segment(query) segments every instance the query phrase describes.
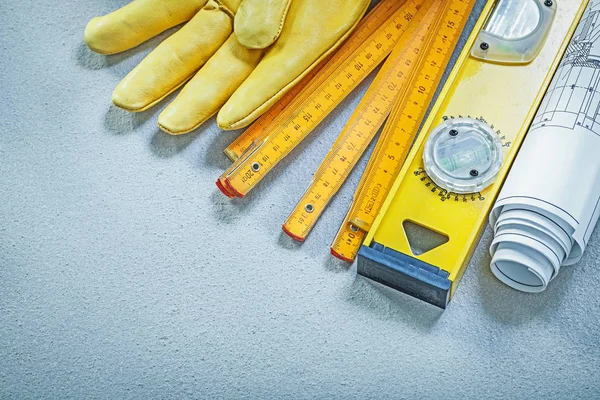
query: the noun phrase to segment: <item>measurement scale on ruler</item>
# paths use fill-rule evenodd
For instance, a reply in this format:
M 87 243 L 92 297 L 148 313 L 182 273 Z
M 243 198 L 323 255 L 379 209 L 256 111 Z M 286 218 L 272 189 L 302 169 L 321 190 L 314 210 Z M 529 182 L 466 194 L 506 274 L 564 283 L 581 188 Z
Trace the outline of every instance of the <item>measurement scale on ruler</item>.
M 432 34 L 430 28 L 440 13 L 442 1 L 434 0 L 427 0 L 423 4 L 406 32 L 401 37 L 362 99 L 358 106 L 314 176 L 312 182 L 300 201 L 283 226 L 284 232 L 296 240 L 303 242 L 330 201 L 344 182 L 386 119 L 398 94 L 408 89 L 407 81 L 412 71 L 416 68 L 423 49 Z
M 587 0 L 531 1 L 500 0 L 488 3 L 440 95 L 365 240 L 359 251 L 357 273 L 443 308 L 447 306 L 458 284 L 487 220 L 487 216 L 529 126 L 587 3 Z M 407 223 L 445 239 L 439 243 L 423 249 L 416 240 L 411 240 Z
M 228 149 L 238 154 L 247 143 L 253 143 L 219 179 L 216 184 L 222 192 L 230 197 L 234 196 L 243 197 L 282 159 L 298 144 L 371 72 L 375 69 L 392 50 L 398 39 L 406 29 L 421 5 L 422 0 L 408 0 L 401 2 L 394 0 L 383 0 L 365 19 L 342 47 L 321 70 L 277 116 L 268 116 L 272 122 L 257 128 L 250 127 L 249 134 L 242 134 L 246 138 L 236 143 L 237 149 Z
M 240 164 L 239 159 L 244 152 L 258 140 L 264 138 L 265 134 L 268 130 L 270 125 L 277 116 L 282 114 L 283 112 L 311 81 L 326 74 L 321 74 L 321 72 L 331 59 L 333 55 L 330 55 L 311 71 L 307 75 L 264 114 L 260 117 L 233 142 L 224 150 L 224 154 L 234 163 L 230 169 Z M 224 177 L 219 177 L 215 184 L 223 194 L 230 198 L 236 198 L 235 194 L 229 192 Z M 348 51 L 348 47 L 344 46 L 338 50 L 339 54 L 345 56 Z
M 398 99 L 371 157 L 357 189 L 350 209 L 331 247 L 331 254 L 350 263 L 354 260 L 366 234 L 369 230 L 393 182 L 406 158 L 411 145 L 416 135 L 462 31 L 467 21 L 475 1 L 448 0 L 434 27 L 429 42 L 417 68 L 413 72 L 407 84 L 407 90 Z
M 269 126 L 276 117 L 282 113 L 285 109 L 301 92 L 308 84 L 320 74 L 324 66 L 328 64 L 332 57 L 331 55 L 314 68 L 297 84 L 288 92 L 264 114 L 260 117 L 247 129 L 241 134 L 224 150 L 224 153 L 233 163 L 260 137 L 265 128 Z M 338 50 L 342 54 L 346 53 L 346 48 L 343 47 Z

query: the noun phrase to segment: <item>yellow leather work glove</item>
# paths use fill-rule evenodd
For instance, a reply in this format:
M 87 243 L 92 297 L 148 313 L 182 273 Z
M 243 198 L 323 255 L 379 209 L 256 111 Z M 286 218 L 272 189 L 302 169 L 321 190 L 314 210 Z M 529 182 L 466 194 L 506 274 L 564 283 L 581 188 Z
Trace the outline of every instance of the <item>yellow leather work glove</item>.
M 135 0 L 124 7 L 105 16 L 92 19 L 85 28 L 85 41 L 92 50 L 102 54 L 118 53 L 134 47 L 169 28 L 190 20 L 180 30 L 165 40 L 122 80 L 113 93 L 113 104 L 130 111 L 142 111 L 151 107 L 189 80 L 179 95 L 159 116 L 158 123 L 160 128 L 171 134 L 190 133 L 218 111 L 217 122 L 222 129 L 236 129 L 245 127 L 266 111 L 321 60 L 337 47 L 352 31 L 366 11 L 371 0 Z

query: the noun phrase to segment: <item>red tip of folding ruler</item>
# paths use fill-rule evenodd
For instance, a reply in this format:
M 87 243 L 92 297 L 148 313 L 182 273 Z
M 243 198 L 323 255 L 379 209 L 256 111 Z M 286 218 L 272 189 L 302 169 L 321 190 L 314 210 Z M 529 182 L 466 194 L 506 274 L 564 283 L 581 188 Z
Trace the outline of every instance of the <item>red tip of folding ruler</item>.
M 350 259 L 338 253 L 332 248 L 330 250 L 331 255 L 341 260 L 349 263 L 353 263 L 355 261 L 352 259 Z
M 306 238 L 298 236 L 294 234 L 288 230 L 287 229 L 285 225 L 283 225 L 282 228 L 283 232 L 293 239 L 299 242 L 304 242 Z
M 216 180 L 216 185 L 221 192 L 226 196 L 231 199 L 235 198 L 235 195 L 229 192 L 225 186 L 224 187 L 222 183 L 220 180 Z
M 226 186 L 226 190 L 231 194 L 235 195 L 236 197 L 243 198 L 245 197 L 245 195 L 237 191 L 230 183 L 228 179 L 225 179 L 224 182 Z

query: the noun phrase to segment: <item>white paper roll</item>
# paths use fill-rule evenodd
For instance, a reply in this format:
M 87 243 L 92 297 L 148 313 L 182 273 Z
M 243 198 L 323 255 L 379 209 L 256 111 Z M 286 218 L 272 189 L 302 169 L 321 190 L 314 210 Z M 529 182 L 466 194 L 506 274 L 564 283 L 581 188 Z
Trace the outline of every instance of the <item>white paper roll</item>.
M 492 247 L 492 270 L 499 279 L 515 289 L 531 292 L 541 292 L 556 274 L 549 275 L 549 265 L 556 267 L 557 256 L 562 266 L 579 262 L 600 214 L 600 0 L 591 0 L 545 96 L 490 215 L 490 222 L 496 235 Z M 514 241 L 519 234 L 527 238 L 527 242 L 536 241 L 536 246 L 523 243 L 515 246 Z

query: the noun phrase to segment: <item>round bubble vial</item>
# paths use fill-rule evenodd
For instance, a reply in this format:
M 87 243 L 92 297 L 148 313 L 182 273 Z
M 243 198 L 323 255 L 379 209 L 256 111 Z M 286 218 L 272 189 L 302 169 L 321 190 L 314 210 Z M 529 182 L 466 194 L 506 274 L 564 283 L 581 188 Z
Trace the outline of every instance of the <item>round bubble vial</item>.
M 488 124 L 472 118 L 454 118 L 446 121 L 433 130 L 424 148 L 423 160 L 425 169 L 430 178 L 440 187 L 450 192 L 461 194 L 479 192 L 493 183 L 502 165 L 503 159 L 502 144 L 498 136 Z

